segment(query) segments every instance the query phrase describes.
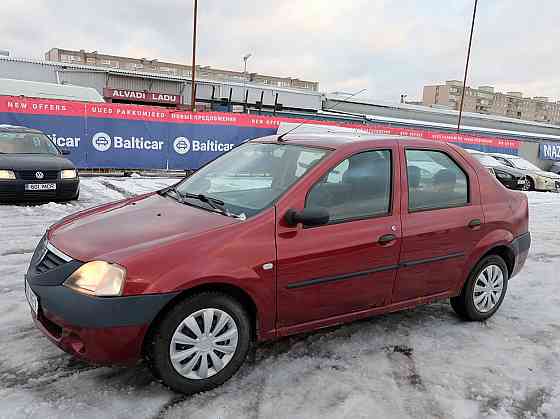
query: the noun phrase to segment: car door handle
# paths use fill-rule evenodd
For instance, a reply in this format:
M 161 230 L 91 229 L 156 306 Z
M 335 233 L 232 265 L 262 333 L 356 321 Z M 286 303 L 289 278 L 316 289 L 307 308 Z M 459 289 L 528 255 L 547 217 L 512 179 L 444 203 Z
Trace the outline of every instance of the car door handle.
M 378 243 L 381 245 L 386 245 L 396 240 L 396 236 L 393 234 L 387 234 L 380 237 L 379 236 Z
M 468 227 L 472 229 L 476 229 L 482 225 L 482 223 L 480 219 L 474 219 L 469 222 Z

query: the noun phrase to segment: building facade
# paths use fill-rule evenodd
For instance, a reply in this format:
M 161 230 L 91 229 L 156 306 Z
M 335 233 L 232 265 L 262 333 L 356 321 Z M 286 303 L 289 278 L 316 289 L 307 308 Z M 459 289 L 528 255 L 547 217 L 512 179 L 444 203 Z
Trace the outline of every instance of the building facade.
M 553 102 L 547 97 L 524 97 L 521 92 L 496 92 L 492 86 L 481 86 L 474 88 L 467 86 L 465 92 L 463 110 L 469 112 L 497 115 L 532 121 L 556 124 L 560 124 L 560 101 Z M 423 86 L 423 105 L 459 110 L 463 86 L 461 81 L 455 80 L 448 80 L 445 84 Z
M 45 60 L 56 62 L 117 69 L 141 72 L 157 73 L 169 76 L 192 77 L 192 66 L 181 64 L 165 62 L 153 59 L 125 57 L 99 53 L 95 51 L 89 53 L 84 50 L 68 50 L 57 48 L 51 48 L 45 55 Z M 297 78 L 272 76 L 253 73 L 218 69 L 207 66 L 196 66 L 196 74 L 197 78 L 237 82 L 241 83 L 246 82 L 266 85 L 272 87 L 295 89 L 317 92 L 319 88 L 319 82 L 301 80 Z

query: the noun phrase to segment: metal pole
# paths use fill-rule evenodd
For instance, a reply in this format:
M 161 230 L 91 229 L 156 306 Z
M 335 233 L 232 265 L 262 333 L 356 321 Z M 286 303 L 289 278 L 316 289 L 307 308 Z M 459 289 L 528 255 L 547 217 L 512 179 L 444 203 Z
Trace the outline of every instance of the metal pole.
M 460 105 L 458 122 L 457 127 L 457 131 L 459 134 L 461 124 L 463 108 L 464 104 L 464 99 L 466 88 L 466 83 L 468 71 L 472 42 L 475 22 L 477 6 L 478 0 L 475 0 L 474 5 L 472 20 L 470 35 L 467 54 L 465 69 L 463 82 L 463 86 Z
M 194 0 L 194 7 L 193 30 L 193 36 L 192 59 L 192 80 L 191 103 L 191 110 L 194 112 L 196 109 L 196 86 L 195 82 L 196 64 L 196 45 L 197 23 L 197 0 Z

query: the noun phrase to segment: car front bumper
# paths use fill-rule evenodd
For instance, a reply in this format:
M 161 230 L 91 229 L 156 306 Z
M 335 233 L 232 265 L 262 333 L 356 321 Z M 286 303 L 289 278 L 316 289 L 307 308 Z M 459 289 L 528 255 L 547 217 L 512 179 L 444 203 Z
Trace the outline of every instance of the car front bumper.
M 80 293 L 63 285 L 65 280 L 84 263 L 71 258 L 49 244 L 45 236 L 40 242 L 32 257 L 25 279 L 27 285 L 37 300 L 36 312 L 31 308 L 32 316 L 36 324 L 49 339 L 65 351 L 88 362 L 99 364 L 130 364 L 135 362 L 141 357 L 144 337 L 150 325 L 166 304 L 179 293 L 168 293 L 113 297 L 98 297 Z
M 542 177 L 537 177 L 535 180 L 535 189 L 541 191 L 545 191 L 560 192 L 560 180 Z
M 62 179 L 41 181 L 32 181 L 20 179 L 10 180 L 0 180 L 0 202 L 39 202 L 61 200 L 61 201 L 74 199 L 78 196 L 79 190 L 79 178 L 63 180 Z M 56 190 L 26 190 L 25 184 L 56 184 Z

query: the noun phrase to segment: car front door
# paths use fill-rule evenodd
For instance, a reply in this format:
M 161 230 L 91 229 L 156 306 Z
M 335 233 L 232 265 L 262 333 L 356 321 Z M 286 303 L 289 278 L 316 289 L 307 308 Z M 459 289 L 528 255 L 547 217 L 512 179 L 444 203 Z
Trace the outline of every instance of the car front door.
M 392 180 L 398 179 L 400 167 L 396 146 L 391 142 L 387 147 L 346 155 L 335 161 L 325 162 L 326 169 L 318 167 L 315 176 L 277 205 L 277 276 L 278 324 L 280 328 L 324 319 L 352 312 L 389 304 L 395 279 L 401 241 L 399 183 Z M 314 227 L 290 226 L 283 218 L 289 209 L 301 210 L 305 208 L 326 208 L 330 214 L 330 223 Z
M 403 234 L 401 255 L 393 299 L 393 304 L 417 298 L 441 294 L 455 289 L 463 278 L 466 260 L 476 243 L 480 240 L 482 233 L 483 213 L 479 197 L 478 179 L 474 169 L 451 147 L 443 145 L 432 148 L 413 148 L 401 146 L 402 170 L 401 182 L 402 194 L 402 228 Z

